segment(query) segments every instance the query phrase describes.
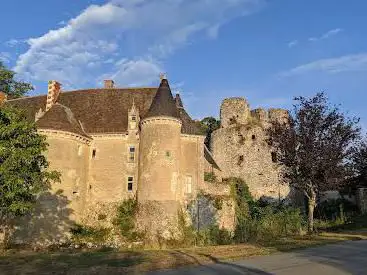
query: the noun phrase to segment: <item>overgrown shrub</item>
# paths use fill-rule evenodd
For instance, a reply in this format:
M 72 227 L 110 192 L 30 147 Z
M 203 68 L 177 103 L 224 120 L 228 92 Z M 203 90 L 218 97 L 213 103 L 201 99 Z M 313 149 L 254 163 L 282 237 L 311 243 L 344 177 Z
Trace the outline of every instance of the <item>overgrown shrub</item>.
M 88 226 L 78 224 L 69 230 L 71 231 L 73 241 L 77 243 L 86 243 L 90 242 L 95 243 L 101 243 L 105 242 L 111 230 L 109 228 L 105 228 L 101 227 L 96 228 Z
M 136 232 L 135 227 L 135 218 L 138 208 L 138 204 L 136 199 L 127 199 L 129 200 L 125 200 L 118 206 L 116 216 L 113 220 L 113 225 L 117 226 L 120 232 L 120 234 L 129 240 L 135 240 L 141 236 Z
M 195 245 L 203 246 L 210 245 L 218 245 L 229 244 L 232 242 L 232 238 L 231 233 L 227 230 L 219 228 L 215 221 L 208 225 L 199 229 L 194 227 L 193 224 L 189 225 L 184 213 L 181 209 L 178 213 L 178 227 L 180 231 L 180 238 L 174 240 L 172 239 L 167 241 L 167 245 L 170 247 L 187 247 Z
M 358 209 L 356 205 L 349 201 L 341 198 L 337 199 L 331 199 L 321 202 L 316 206 L 315 213 L 315 218 L 321 220 L 328 221 L 334 221 L 339 220 L 346 221 L 353 217 L 357 215 Z
M 228 230 L 219 228 L 218 224 L 214 224 L 209 227 L 198 232 L 198 244 L 201 245 L 223 245 L 232 243 L 232 236 L 230 232 Z
M 211 182 L 216 182 L 217 179 L 215 174 L 213 173 L 215 172 L 204 172 L 204 181 Z
M 276 238 L 282 236 L 294 235 L 299 234 L 302 224 L 302 217 L 299 209 L 294 208 L 280 204 L 269 203 L 261 200 L 255 201 L 251 194 L 247 185 L 241 178 L 229 178 L 225 180 L 231 185 L 231 194 L 235 202 L 236 227 L 234 234 L 234 240 L 237 242 L 242 242 L 264 240 Z

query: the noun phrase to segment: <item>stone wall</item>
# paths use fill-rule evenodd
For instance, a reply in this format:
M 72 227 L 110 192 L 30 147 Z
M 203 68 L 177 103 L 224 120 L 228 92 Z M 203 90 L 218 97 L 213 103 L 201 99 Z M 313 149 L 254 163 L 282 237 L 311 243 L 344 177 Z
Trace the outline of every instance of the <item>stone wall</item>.
M 235 228 L 235 208 L 234 201 L 230 193 L 231 192 L 230 187 L 228 184 L 220 182 L 202 182 L 198 187 L 198 191 L 204 194 L 207 194 L 214 198 L 219 198 L 221 202 L 221 207 L 217 211 L 215 219 L 219 227 L 233 232 Z
M 266 129 L 269 125 L 269 121 L 275 119 L 283 119 L 287 113 L 285 110 L 274 109 L 269 113 L 262 109 L 252 110 L 249 116 L 247 108 L 241 107 L 247 101 L 236 98 L 231 100 L 224 100 L 221 109 L 221 128 L 213 132 L 211 142 L 212 153 L 222 171 L 224 177 L 239 177 L 244 179 L 254 197 L 258 198 L 263 197 L 278 198 L 287 196 L 289 192 L 289 188 L 282 184 L 279 175 L 279 168 L 276 162 L 276 156 L 271 150 L 266 141 Z M 230 124 L 227 117 L 237 117 L 235 111 L 242 112 L 246 112 L 246 114 L 238 113 L 239 120 L 233 120 Z M 238 102 L 243 102 L 240 106 Z M 233 107 L 230 106 L 233 101 Z
M 88 203 L 92 205 L 98 202 L 112 203 L 121 201 L 134 196 L 137 190 L 138 174 L 139 143 L 137 137 L 132 138 L 129 135 L 121 134 L 119 135 L 94 135 L 93 140 L 90 146 L 90 150 L 89 154 L 90 164 Z M 130 147 L 135 147 L 135 157 L 134 161 L 129 160 L 129 151 Z M 128 177 L 133 177 L 133 191 L 128 191 Z M 94 149 L 96 153 L 92 153 Z
M 180 193 L 177 197 L 177 200 L 183 203 L 188 201 L 195 197 L 197 193 L 198 186 L 204 182 L 204 159 L 203 155 L 204 147 L 204 136 L 199 136 L 181 135 L 181 145 L 180 168 L 180 178 L 182 189 L 181 187 Z
M 54 132 L 41 130 L 41 133 L 47 135 L 47 141 L 49 145 L 46 153 L 46 157 L 50 164 L 50 169 L 59 171 L 61 174 L 61 182 L 52 184 L 50 191 L 54 194 L 57 193 L 62 194 L 69 202 L 69 207 L 72 211 L 70 218 L 74 220 L 80 220 L 81 217 L 86 206 L 86 197 L 88 190 L 89 157 L 89 141 L 81 139 L 64 132 Z
M 61 182 L 52 184 L 50 189 L 38 198 L 33 211 L 24 217 L 15 221 L 15 231 L 12 237 L 13 243 L 30 243 L 34 245 L 43 245 L 54 242 L 59 241 L 68 237 L 70 228 L 77 222 L 81 222 L 86 206 L 86 198 L 88 181 L 89 155 L 89 140 L 83 137 L 77 136 L 66 132 L 50 131 L 43 130 L 39 133 L 46 135 L 49 146 L 46 156 L 50 164 L 50 169 L 59 171 L 61 174 Z

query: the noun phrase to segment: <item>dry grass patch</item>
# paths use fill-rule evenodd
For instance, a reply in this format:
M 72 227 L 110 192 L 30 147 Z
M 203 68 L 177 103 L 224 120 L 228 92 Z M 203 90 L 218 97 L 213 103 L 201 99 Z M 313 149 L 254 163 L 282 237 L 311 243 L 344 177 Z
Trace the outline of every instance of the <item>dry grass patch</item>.
M 118 273 L 125 274 L 137 274 L 152 270 L 175 268 L 188 265 L 200 265 L 234 260 L 261 255 L 267 255 L 279 251 L 283 252 L 301 248 L 338 242 L 348 240 L 367 239 L 367 232 L 349 232 L 347 233 L 325 233 L 313 236 L 307 236 L 296 238 L 285 238 L 274 241 L 255 244 L 245 244 L 201 247 L 182 249 L 122 251 L 111 251 L 103 252 L 99 251 L 79 252 L 39 253 L 28 251 L 7 251 L 0 255 L 0 274 L 103 274 L 114 274 Z

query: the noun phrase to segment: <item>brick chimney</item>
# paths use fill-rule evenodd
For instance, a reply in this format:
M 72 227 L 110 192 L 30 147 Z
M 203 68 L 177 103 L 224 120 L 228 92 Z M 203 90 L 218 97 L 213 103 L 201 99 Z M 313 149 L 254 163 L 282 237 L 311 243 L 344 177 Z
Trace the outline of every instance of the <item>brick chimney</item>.
M 115 88 L 114 87 L 114 81 L 112 80 L 104 80 L 104 88 L 109 89 Z
M 57 102 L 59 95 L 61 92 L 61 84 L 58 82 L 54 80 L 52 80 L 48 82 L 48 92 L 46 106 L 46 112 Z
M 5 92 L 0 91 L 0 106 L 7 101 L 7 94 L 3 93 Z

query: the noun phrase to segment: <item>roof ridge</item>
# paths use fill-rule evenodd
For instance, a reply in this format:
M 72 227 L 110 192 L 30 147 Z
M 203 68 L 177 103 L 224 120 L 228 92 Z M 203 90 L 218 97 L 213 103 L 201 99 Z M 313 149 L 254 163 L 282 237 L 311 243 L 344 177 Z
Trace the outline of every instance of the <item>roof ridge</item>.
M 152 89 L 158 89 L 158 87 L 129 87 L 123 88 L 125 87 L 121 87 L 119 88 L 88 88 L 75 90 L 67 91 L 62 91 L 61 94 L 76 92 L 81 91 L 93 91 L 110 90 L 136 90 L 147 89 L 145 90 Z

